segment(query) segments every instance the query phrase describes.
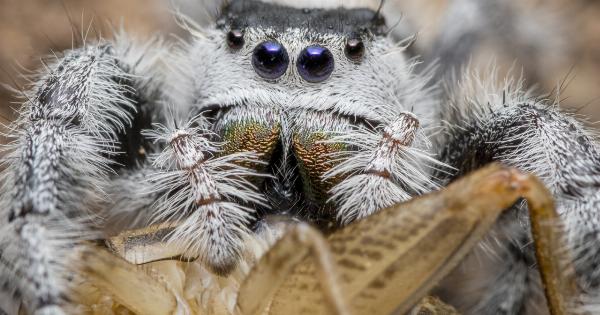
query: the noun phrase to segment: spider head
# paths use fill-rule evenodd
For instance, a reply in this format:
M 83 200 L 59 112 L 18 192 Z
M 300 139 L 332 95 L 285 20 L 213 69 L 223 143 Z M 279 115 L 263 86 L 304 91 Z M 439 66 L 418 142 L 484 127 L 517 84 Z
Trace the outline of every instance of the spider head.
M 401 79 L 402 72 L 397 68 L 406 66 L 407 62 L 402 54 L 387 54 L 394 45 L 385 32 L 387 28 L 383 17 L 373 8 L 300 8 L 251 0 L 233 0 L 223 7 L 221 15 L 217 18 L 215 28 L 204 31 L 205 35 L 192 48 L 188 56 L 192 61 L 187 63 L 196 94 L 191 101 L 202 108 L 211 110 L 242 105 L 258 107 L 276 107 L 288 110 L 303 109 L 322 111 L 365 119 L 381 120 L 386 114 L 380 105 L 398 101 L 389 99 L 396 95 L 388 81 Z
M 337 63 L 342 71 L 351 67 L 352 63 L 359 64 L 365 56 L 365 41 L 370 43 L 378 36 L 383 35 L 385 23 L 383 18 L 373 11 L 365 8 L 327 10 L 320 8 L 305 8 L 301 9 L 255 1 L 234 1 L 225 7 L 224 13 L 217 23 L 218 28 L 227 31 L 227 41 L 230 49 L 234 51 L 242 49 L 245 43 L 245 35 L 249 38 L 249 49 L 253 68 L 257 75 L 266 81 L 299 87 L 310 86 L 301 82 L 314 83 L 321 83 L 328 80 L 336 69 Z
M 322 175 L 335 165 L 331 154 L 349 149 L 341 144 L 323 143 L 333 134 L 346 133 L 357 127 L 377 128 L 385 125 L 394 119 L 395 114 L 415 107 L 415 86 L 410 75 L 411 64 L 402 53 L 397 53 L 395 43 L 387 36 L 385 20 L 377 10 L 378 2 L 372 7 L 302 8 L 250 0 L 234 0 L 224 6 L 214 28 L 205 31 L 187 52 L 186 72 L 195 92 L 185 103 L 192 104 L 212 122 L 211 128 L 226 141 L 225 153 L 252 151 L 262 154 L 269 167 L 261 170 L 273 174 L 277 183 L 268 189 L 287 200 L 299 190 L 302 195 L 301 199 L 323 205 L 328 198 L 327 193 L 338 179 L 323 180 Z

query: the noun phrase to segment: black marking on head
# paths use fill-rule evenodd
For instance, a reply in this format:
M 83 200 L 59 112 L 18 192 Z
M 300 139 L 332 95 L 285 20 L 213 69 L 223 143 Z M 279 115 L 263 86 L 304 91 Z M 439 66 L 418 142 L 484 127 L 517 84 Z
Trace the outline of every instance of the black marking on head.
M 115 153 L 108 156 L 116 163 L 115 168 L 134 168 L 147 159 L 147 153 L 151 152 L 151 148 L 150 141 L 141 135 L 142 130 L 151 129 L 152 125 L 152 109 L 151 102 L 140 94 L 136 92 L 135 83 L 131 78 L 113 78 L 118 85 L 125 87 L 125 91 L 124 96 L 135 104 L 135 110 L 130 108 L 125 109 L 133 118 L 132 122 L 123 131 L 119 131 L 117 135 L 119 148 Z M 126 72 L 129 73 L 128 67 L 117 60 L 114 62 Z
M 386 27 L 384 18 L 373 10 L 365 8 L 358 8 L 348 9 L 344 8 L 328 9 L 299 9 L 275 4 L 265 3 L 254 0 L 233 0 L 223 8 L 221 17 L 217 21 L 217 26 L 222 29 L 244 29 L 248 27 L 273 28 L 277 33 L 293 27 L 308 29 L 320 33 L 334 33 L 346 35 L 361 34 L 385 35 Z

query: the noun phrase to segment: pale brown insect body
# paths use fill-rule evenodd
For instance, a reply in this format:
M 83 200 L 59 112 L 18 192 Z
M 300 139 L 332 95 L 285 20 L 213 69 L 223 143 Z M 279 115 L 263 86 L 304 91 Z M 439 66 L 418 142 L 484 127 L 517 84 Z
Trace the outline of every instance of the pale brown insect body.
M 567 266 L 560 263 L 569 260 L 562 248 L 559 229 L 542 223 L 557 219 L 550 194 L 538 180 L 513 169 L 491 166 L 452 184 L 444 190 L 382 211 L 326 236 L 303 223 L 275 223 L 279 232 L 266 231 L 247 241 L 243 262 L 230 276 L 223 278 L 213 275 L 196 262 L 160 261 L 137 266 L 112 257 L 115 253 L 91 247 L 82 253 L 86 275 L 90 281 L 84 285 L 88 292 L 90 286 L 102 289 L 99 294 L 86 296 L 86 301 L 99 314 L 118 313 L 122 306 L 139 314 L 169 314 L 186 311 L 196 314 L 327 314 L 405 313 L 411 310 L 416 314 L 453 314 L 458 312 L 438 299 L 425 296 L 443 277 L 455 267 L 490 228 L 503 210 L 521 197 L 525 197 L 531 209 L 534 234 L 547 297 L 554 314 L 566 314 L 569 300 L 575 295 L 574 283 Z M 116 254 L 130 259 L 146 253 L 171 256 L 169 247 L 158 239 L 124 249 L 137 232 L 127 232 L 109 241 L 122 244 L 116 248 Z M 154 230 L 144 230 L 151 236 Z

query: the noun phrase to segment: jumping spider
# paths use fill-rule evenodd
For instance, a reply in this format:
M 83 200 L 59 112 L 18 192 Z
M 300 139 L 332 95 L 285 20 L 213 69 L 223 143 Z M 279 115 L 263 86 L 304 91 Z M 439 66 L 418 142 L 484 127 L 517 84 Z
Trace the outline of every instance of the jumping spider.
M 14 139 L 4 160 L 0 237 L 0 309 L 9 314 L 116 313 L 163 314 L 180 313 L 374 313 L 407 312 L 429 293 L 440 296 L 420 301 L 421 310 L 432 303 L 442 310 L 478 314 L 591 311 L 598 301 L 598 218 L 594 211 L 600 199 L 600 158 L 594 138 L 574 119 L 560 112 L 550 100 L 531 97 L 518 79 L 497 83 L 494 73 L 484 80 L 469 72 L 456 78 L 445 72 L 465 60 L 456 58 L 460 43 L 440 45 L 441 67 L 423 68 L 408 50 L 409 41 L 397 41 L 390 33 L 380 7 L 315 7 L 305 3 L 268 3 L 252 0 L 232 0 L 225 4 L 212 27 L 201 27 L 182 17 L 192 39 L 172 47 L 160 40 L 139 44 L 122 35 L 69 51 L 42 71 L 27 94 L 21 114 L 7 135 Z M 549 189 L 550 193 L 533 177 L 507 167 L 491 167 L 452 183 L 455 179 L 494 161 L 537 175 Z M 448 93 L 438 90 L 439 82 L 446 81 Z M 549 193 L 556 199 L 558 216 Z

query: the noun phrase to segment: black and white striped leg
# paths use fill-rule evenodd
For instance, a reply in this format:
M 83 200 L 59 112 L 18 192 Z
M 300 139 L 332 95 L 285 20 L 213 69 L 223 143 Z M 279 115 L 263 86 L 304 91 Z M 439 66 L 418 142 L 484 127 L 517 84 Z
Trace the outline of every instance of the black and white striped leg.
M 220 275 L 226 275 L 235 269 L 242 255 L 244 240 L 250 233 L 249 226 L 255 215 L 255 206 L 260 205 L 264 206 L 264 199 L 250 179 L 258 175 L 256 171 L 241 165 L 260 164 L 259 155 L 254 152 L 245 152 L 222 154 L 224 143 L 215 140 L 218 136 L 208 129 L 209 125 L 202 116 L 187 118 L 185 114 L 179 114 L 184 117 L 166 117 L 166 124 L 154 124 L 154 129 L 146 131 L 145 135 L 163 147 L 162 152 L 152 156 L 152 166 L 158 170 L 144 182 L 149 191 L 158 192 L 158 196 L 149 215 L 151 222 L 169 222 L 178 224 L 167 237 L 167 241 L 175 248 L 179 249 L 184 257 L 197 258 L 211 271 Z
M 407 200 L 415 196 L 434 190 L 438 187 L 436 181 L 431 178 L 432 171 L 436 169 L 444 169 L 446 166 L 433 158 L 427 151 L 429 145 L 420 126 L 418 118 L 410 112 L 401 112 L 392 121 L 375 129 L 360 127 L 351 132 L 333 137 L 329 142 L 346 144 L 349 149 L 341 152 L 336 152 L 333 157 L 339 159 L 340 163 L 325 174 L 325 179 L 344 178 L 332 188 L 330 201 L 334 202 L 337 207 L 337 218 L 343 224 L 347 224 L 357 219 L 362 219 L 382 209 Z
M 70 260 L 80 241 L 95 237 L 89 223 L 90 211 L 104 199 L 104 190 L 118 163 L 133 163 L 136 158 L 127 153 L 131 145 L 140 145 L 134 134 L 141 124 L 140 116 L 147 99 L 152 94 L 150 81 L 143 79 L 143 68 L 156 59 L 147 58 L 147 48 L 139 49 L 130 46 L 128 41 L 104 42 L 66 52 L 64 57 L 47 66 L 28 94 L 20 117 L 11 128 L 8 136 L 13 140 L 3 161 L 5 168 L 2 178 L 0 241 L 0 309 L 13 314 L 20 306 L 29 314 L 58 314 L 69 313 L 69 286 L 77 275 L 75 262 Z M 141 90 L 149 93 L 142 97 Z
M 568 245 L 574 254 L 574 265 L 580 287 L 587 292 L 588 305 L 598 305 L 600 272 L 596 268 L 600 262 L 600 244 L 598 236 L 600 229 L 600 217 L 597 210 L 600 205 L 600 152 L 594 139 L 577 120 L 559 111 L 556 105 L 547 105 L 547 101 L 534 99 L 522 90 L 521 82 L 509 82 L 502 86 L 496 86 L 468 78 L 451 101 L 454 106 L 446 120 L 451 122 L 446 137 L 442 143 L 444 161 L 458 169 L 458 176 L 492 161 L 499 161 L 532 173 L 541 178 L 554 195 L 562 222 L 555 223 L 564 225 Z M 479 283 L 490 283 L 488 287 L 478 289 L 466 283 L 453 283 L 452 296 L 456 299 L 468 296 L 472 301 L 474 292 L 478 293 L 480 304 L 461 310 L 469 314 L 530 314 L 536 306 L 545 304 L 532 297 L 539 296 L 538 270 L 532 268 L 532 251 L 526 218 L 527 214 L 526 207 L 519 207 L 513 211 L 497 224 L 495 231 L 499 235 L 488 237 L 487 242 L 483 242 L 479 251 L 473 254 L 456 272 L 462 275 L 453 279 L 469 279 Z M 484 261 L 501 262 L 501 267 L 482 263 Z M 499 257 L 482 259 L 478 255 L 496 255 Z

